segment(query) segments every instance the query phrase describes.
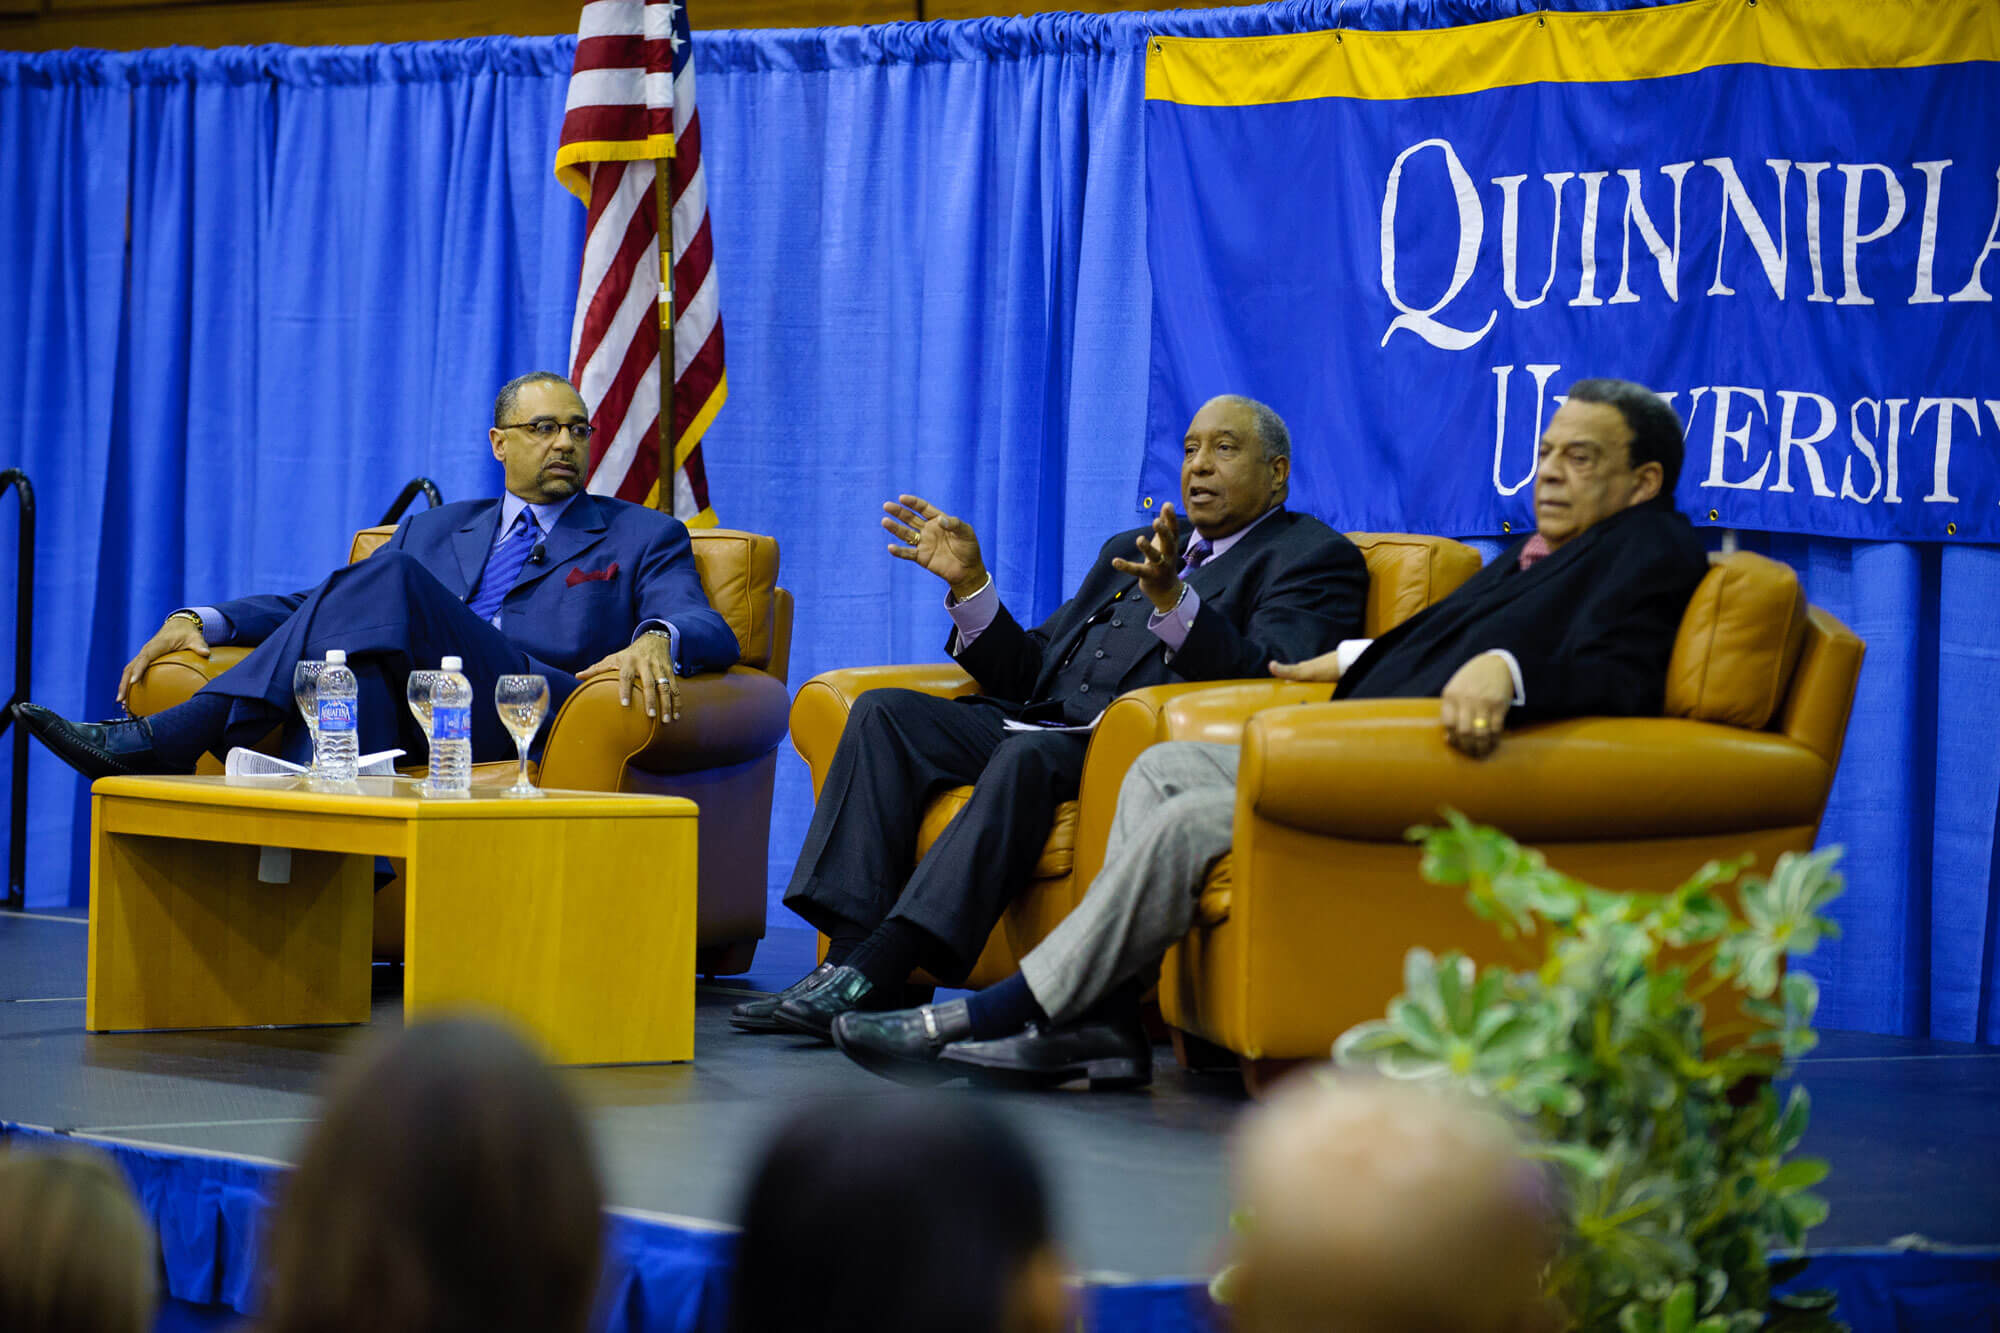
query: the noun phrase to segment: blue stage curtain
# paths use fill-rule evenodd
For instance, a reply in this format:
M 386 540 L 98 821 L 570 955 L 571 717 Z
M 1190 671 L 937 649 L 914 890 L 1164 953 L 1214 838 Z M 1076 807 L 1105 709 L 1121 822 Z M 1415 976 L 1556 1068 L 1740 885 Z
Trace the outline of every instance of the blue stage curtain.
M 583 213 L 549 174 L 573 40 L 550 38 L 353 49 L 0 56 L 2 165 L 42 191 L 0 207 L 0 243 L 51 261 L 15 267 L 27 321 L 0 332 L 0 371 L 20 367 L 43 430 L 9 436 L 0 459 L 26 462 L 45 494 L 39 694 L 64 711 L 107 712 L 118 667 L 164 611 L 183 601 L 314 582 L 410 474 L 429 472 L 454 499 L 498 488 L 480 433 L 493 388 L 520 369 L 564 365 Z M 732 393 L 703 450 L 721 521 L 778 536 L 799 609 L 791 680 L 839 665 L 941 659 L 946 623 L 936 582 L 881 553 L 879 502 L 908 490 L 973 522 L 1007 601 L 1026 620 L 1052 611 L 1109 535 L 1131 525 L 1144 430 L 1150 290 L 1144 255 L 1143 46 L 1148 32 L 1217 36 L 1327 28 L 1438 27 L 1535 10 L 1527 0 L 1323 0 L 1240 9 L 697 35 L 698 88 Z M 1869 639 L 1869 658 L 1824 836 L 1850 848 L 1844 937 L 1808 965 L 1826 982 L 1825 1025 L 1991 1042 L 2000 1026 L 2000 903 L 1991 892 L 2000 761 L 1984 699 L 1992 661 L 1991 550 L 1784 539 L 1768 546 L 1802 572 L 1810 595 Z M 41 764 L 30 883 L 43 906 L 83 901 L 87 810 L 74 782 Z M 803 766 L 782 763 L 770 848 L 773 913 L 811 811 Z M 117 255 L 130 158 L 130 301 L 120 306 Z M 32 220 L 45 214 L 75 229 L 70 250 L 49 251 Z M 75 321 L 123 310 L 124 324 L 84 341 Z M 101 279 L 103 297 L 65 307 L 52 296 Z M 104 132 L 67 129 L 96 98 Z M 73 256 L 95 235 L 108 275 Z

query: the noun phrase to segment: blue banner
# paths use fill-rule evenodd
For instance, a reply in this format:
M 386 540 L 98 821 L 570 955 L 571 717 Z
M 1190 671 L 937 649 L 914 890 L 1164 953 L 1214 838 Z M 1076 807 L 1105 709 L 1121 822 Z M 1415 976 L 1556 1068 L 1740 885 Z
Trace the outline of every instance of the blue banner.
M 1698 0 L 1652 10 L 1524 16 L 1447 30 L 1149 41 L 1147 82 L 1147 203 L 1154 332 L 1142 506 L 1177 497 L 1182 432 L 1197 406 L 1216 392 L 1265 399 L 1289 421 L 1296 451 L 1292 503 L 1346 529 L 1492 535 L 1529 529 L 1537 437 L 1570 382 L 1598 375 L 1638 380 L 1667 396 L 1689 430 L 1678 502 L 1700 524 L 1857 538 L 2000 542 L 2000 6 L 1985 0 Z

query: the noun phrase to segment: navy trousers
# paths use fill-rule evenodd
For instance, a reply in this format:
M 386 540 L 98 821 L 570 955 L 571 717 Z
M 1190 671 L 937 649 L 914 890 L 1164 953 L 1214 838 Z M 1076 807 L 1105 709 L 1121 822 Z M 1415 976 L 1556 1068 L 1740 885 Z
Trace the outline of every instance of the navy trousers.
M 1005 710 L 983 698 L 948 699 L 891 687 L 858 695 L 826 775 L 784 904 L 828 935 L 841 920 L 871 929 L 890 916 L 908 920 L 942 943 L 944 953 L 920 959 L 925 968 L 949 983 L 969 973 L 1006 905 L 1026 886 L 1048 836 L 1057 805 L 1076 797 L 1089 737 L 1083 733 L 1005 730 Z M 919 863 L 915 851 L 923 809 L 938 792 L 968 783 L 974 794 Z
M 284 756 L 306 762 L 311 741 L 293 699 L 293 671 L 300 660 L 323 659 L 329 649 L 344 649 L 358 680 L 359 745 L 363 754 L 400 747 L 408 751 L 407 763 L 427 758 L 425 740 L 405 701 L 410 671 L 436 668 L 445 655 L 458 655 L 473 689 L 472 742 L 474 762 L 514 758 L 516 750 L 493 705 L 494 680 L 502 674 L 535 672 L 549 677 L 551 719 L 578 682 L 574 676 L 533 662 L 500 631 L 474 614 L 416 559 L 400 551 L 384 550 L 332 573 L 275 631 L 238 664 L 212 681 L 203 692 L 233 700 L 223 745 L 253 744 L 270 731 L 273 708 L 285 719 Z

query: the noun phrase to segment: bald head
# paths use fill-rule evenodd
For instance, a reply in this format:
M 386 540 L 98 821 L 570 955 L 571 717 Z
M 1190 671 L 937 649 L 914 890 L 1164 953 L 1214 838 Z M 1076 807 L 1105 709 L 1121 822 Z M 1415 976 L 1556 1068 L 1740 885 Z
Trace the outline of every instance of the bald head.
M 1330 1328 L 1352 1333 L 1536 1333 L 1557 1327 L 1540 1289 L 1541 1273 L 1552 1253 L 1551 1220 L 1511 1127 L 1497 1116 L 1414 1087 L 1346 1077 L 1336 1081 L 1296 1078 L 1247 1119 L 1235 1152 L 1238 1201 L 1252 1218 L 1243 1243 L 1236 1325 L 1246 1333 L 1299 1333 Z

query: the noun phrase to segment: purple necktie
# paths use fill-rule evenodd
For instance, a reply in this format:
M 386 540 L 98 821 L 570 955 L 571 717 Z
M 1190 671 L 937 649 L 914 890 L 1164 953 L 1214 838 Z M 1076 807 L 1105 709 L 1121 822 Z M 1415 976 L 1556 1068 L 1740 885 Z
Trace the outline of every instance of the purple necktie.
M 469 609 L 482 620 L 490 620 L 518 579 L 520 572 L 539 537 L 539 529 L 531 509 L 524 508 L 507 535 L 490 553 L 477 589 L 468 602 Z
M 1197 537 L 1189 545 L 1184 556 L 1183 576 L 1197 568 L 1212 554 L 1212 546 L 1205 538 Z

